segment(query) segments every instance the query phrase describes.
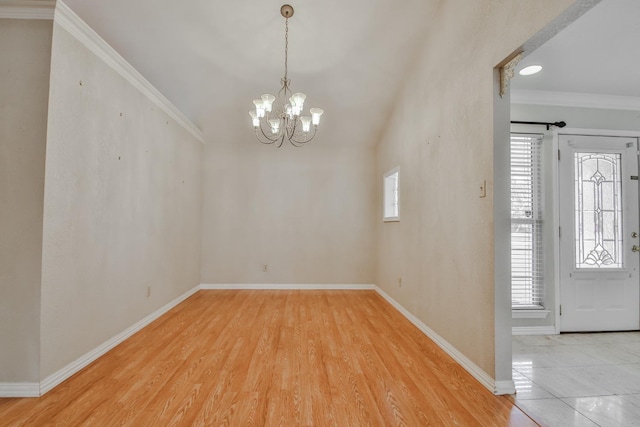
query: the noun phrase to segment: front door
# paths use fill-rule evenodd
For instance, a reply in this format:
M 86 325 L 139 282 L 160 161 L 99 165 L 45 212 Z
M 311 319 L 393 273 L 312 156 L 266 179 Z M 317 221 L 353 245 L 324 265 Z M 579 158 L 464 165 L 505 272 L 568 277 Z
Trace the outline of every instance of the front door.
M 603 331 L 640 330 L 640 282 L 638 272 L 640 257 L 637 251 L 640 246 L 638 208 L 638 138 L 573 135 L 559 135 L 559 144 L 560 284 L 560 331 Z

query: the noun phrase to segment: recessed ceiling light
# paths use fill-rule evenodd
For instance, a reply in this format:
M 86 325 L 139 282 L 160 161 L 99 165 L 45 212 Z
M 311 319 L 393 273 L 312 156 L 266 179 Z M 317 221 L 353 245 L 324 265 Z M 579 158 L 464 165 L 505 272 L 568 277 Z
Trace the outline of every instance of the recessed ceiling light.
M 542 66 L 538 65 L 532 65 L 524 68 L 519 72 L 520 75 L 527 76 L 535 74 L 541 71 L 542 70 Z

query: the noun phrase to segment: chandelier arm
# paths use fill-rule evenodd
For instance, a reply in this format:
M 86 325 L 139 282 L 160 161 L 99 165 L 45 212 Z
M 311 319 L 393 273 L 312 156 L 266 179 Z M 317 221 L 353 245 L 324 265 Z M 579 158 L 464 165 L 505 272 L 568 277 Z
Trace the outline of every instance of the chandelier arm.
M 291 84 L 291 80 L 286 76 L 286 70 L 285 72 L 285 76 L 281 80 L 281 84 L 282 86 L 279 92 L 278 91 L 278 96 L 284 99 L 284 100 L 285 105 L 288 99 L 288 98 L 287 94 L 291 92 L 291 89 L 289 85 Z
M 265 141 L 259 137 L 258 133 L 256 131 L 256 139 L 261 143 L 267 145 L 273 144 L 277 141 Z
M 292 126 L 286 128 L 286 136 L 288 141 L 291 142 L 293 137 L 295 136 L 298 121 L 296 117 L 295 117 L 293 118 L 292 119 Z
M 314 126 L 313 134 L 312 134 L 310 138 L 306 138 L 303 140 L 298 140 L 293 137 L 290 140 L 291 144 L 296 146 L 299 147 L 311 141 L 315 136 L 317 132 L 317 126 Z M 309 135 L 307 134 L 302 134 L 305 135 Z M 300 145 L 295 145 L 295 144 L 299 144 Z
M 309 142 L 314 139 L 315 135 L 316 137 L 317 130 L 317 126 L 314 126 L 314 130 L 313 133 L 310 138 L 306 139 L 305 142 L 305 143 Z
M 299 127 L 299 118 L 294 118 L 293 126 L 290 132 L 287 132 L 287 139 L 293 144 L 294 142 L 298 144 L 304 144 L 312 140 L 315 135 L 317 131 L 317 125 L 314 125 L 314 131 L 312 136 L 308 139 L 308 132 L 296 132 Z M 303 137 L 303 140 L 298 138 Z
M 262 126 L 262 122 L 260 122 L 260 126 L 257 127 L 259 128 L 261 133 L 265 140 L 261 139 L 258 133 L 257 129 L 255 129 L 256 139 L 257 137 L 258 141 L 264 144 L 272 144 L 277 142 L 279 138 L 279 134 L 274 138 L 270 138 L 264 131 L 263 127 Z

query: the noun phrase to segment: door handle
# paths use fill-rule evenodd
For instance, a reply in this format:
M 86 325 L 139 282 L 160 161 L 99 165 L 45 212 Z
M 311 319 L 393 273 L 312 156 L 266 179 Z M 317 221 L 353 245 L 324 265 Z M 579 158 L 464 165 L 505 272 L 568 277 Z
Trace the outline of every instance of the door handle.
M 632 247 L 632 252 L 640 252 L 640 246 L 634 245 Z

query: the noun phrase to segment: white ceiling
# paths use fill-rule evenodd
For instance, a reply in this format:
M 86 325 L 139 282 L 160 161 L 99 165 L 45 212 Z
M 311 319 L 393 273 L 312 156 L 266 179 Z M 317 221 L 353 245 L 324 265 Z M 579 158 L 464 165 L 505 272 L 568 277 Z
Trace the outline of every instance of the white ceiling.
M 253 99 L 266 92 L 276 93 L 280 88 L 280 79 L 284 72 L 284 19 L 279 12 L 284 0 L 178 0 L 65 0 L 66 4 L 86 22 L 197 125 L 203 129 L 208 142 L 221 138 L 235 140 L 254 138 L 248 114 Z M 375 144 L 416 50 L 422 43 L 430 12 L 438 0 L 325 0 L 290 2 L 296 11 L 289 23 L 289 73 L 293 90 L 307 93 L 306 107 L 318 106 L 326 111 L 316 140 L 326 143 Z
M 553 91 L 575 93 L 640 97 L 640 0 L 603 0 L 577 20 L 529 55 L 519 65 L 517 70 L 532 64 L 543 65 L 543 70 L 539 73 L 529 77 L 518 76 L 512 80 L 512 90 Z

